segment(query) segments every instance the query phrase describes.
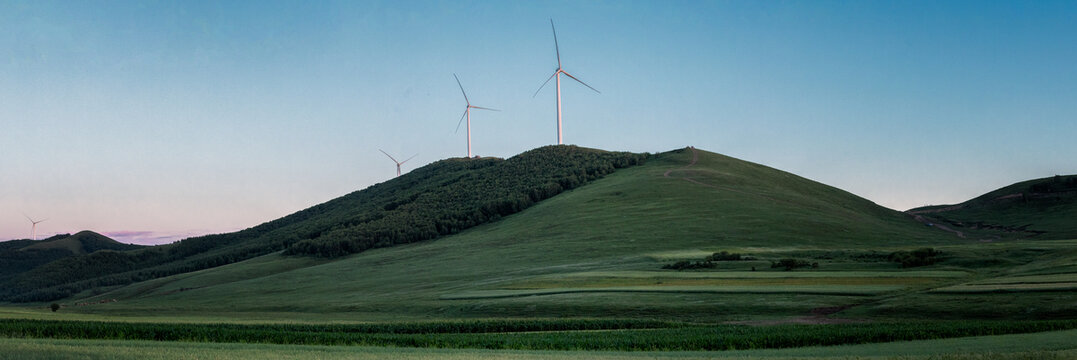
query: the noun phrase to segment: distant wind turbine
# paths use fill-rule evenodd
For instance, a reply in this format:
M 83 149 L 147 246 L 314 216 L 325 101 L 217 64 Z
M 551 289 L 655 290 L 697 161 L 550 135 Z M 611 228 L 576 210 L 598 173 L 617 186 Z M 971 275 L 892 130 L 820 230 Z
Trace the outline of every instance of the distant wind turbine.
M 24 215 L 32 224 L 32 239 L 36 241 L 36 225 L 39 223 L 46 221 L 47 219 L 38 220 L 36 221 L 29 217 L 28 215 L 24 214 Z
M 601 92 L 580 80 L 569 73 L 562 68 L 555 28 L 551 18 L 551 29 L 552 29 L 555 42 L 555 49 L 557 56 L 558 66 L 554 73 L 544 83 L 535 93 L 533 97 L 537 96 L 538 93 L 551 79 L 556 78 L 557 98 L 557 130 L 558 144 L 563 144 L 562 135 L 562 117 L 561 94 L 561 85 L 560 74 L 563 74 L 569 77 L 596 92 L 597 93 L 601 93 Z
M 378 150 L 382 152 L 382 153 L 389 157 L 390 159 L 396 163 L 396 176 L 400 176 L 401 174 L 401 165 L 406 162 L 418 155 L 419 154 L 416 154 L 403 161 L 398 161 L 390 155 L 382 150 L 380 149 Z
M 465 113 L 462 116 L 455 131 L 458 132 L 460 125 L 466 116 L 467 120 L 467 157 L 472 158 L 471 145 L 470 117 L 470 110 L 474 108 L 474 109 L 478 109 L 496 111 L 501 111 L 499 110 L 471 105 L 467 97 L 463 87 L 455 73 L 453 74 L 457 82 L 465 99 L 466 105 Z

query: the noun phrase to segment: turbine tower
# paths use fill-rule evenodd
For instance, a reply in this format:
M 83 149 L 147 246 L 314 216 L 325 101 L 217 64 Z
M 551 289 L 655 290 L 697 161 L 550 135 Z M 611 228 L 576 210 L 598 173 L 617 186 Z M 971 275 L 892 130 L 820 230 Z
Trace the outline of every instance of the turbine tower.
M 32 224 L 32 239 L 36 241 L 36 225 L 39 223 L 46 221 L 47 219 L 38 220 L 36 221 L 29 217 L 28 215 L 24 214 L 24 215 Z
M 390 155 L 382 150 L 380 149 L 378 150 L 382 152 L 382 153 L 389 157 L 390 159 L 396 163 L 396 176 L 400 176 L 401 174 L 401 165 L 406 162 L 407 162 L 419 154 L 416 154 L 403 161 L 398 161 Z
M 601 92 L 580 80 L 569 73 L 562 68 L 561 60 L 559 54 L 559 48 L 556 35 L 556 31 L 552 19 L 550 19 L 552 29 L 555 42 L 555 49 L 557 56 L 558 66 L 554 73 L 544 83 L 535 93 L 533 97 L 537 96 L 538 93 L 551 79 L 556 78 L 557 108 L 557 131 L 558 145 L 563 144 L 562 135 L 562 118 L 561 95 L 561 82 L 560 75 L 563 74 L 569 77 L 596 92 L 597 93 L 601 93 Z
M 467 120 L 467 157 L 472 158 L 471 145 L 470 116 L 470 110 L 474 108 L 474 109 L 478 109 L 494 111 L 501 111 L 499 110 L 471 105 L 461 84 L 456 74 L 453 74 L 457 82 L 465 99 L 466 104 L 466 108 L 464 113 L 461 118 L 455 131 L 458 132 L 460 125 L 466 116 Z

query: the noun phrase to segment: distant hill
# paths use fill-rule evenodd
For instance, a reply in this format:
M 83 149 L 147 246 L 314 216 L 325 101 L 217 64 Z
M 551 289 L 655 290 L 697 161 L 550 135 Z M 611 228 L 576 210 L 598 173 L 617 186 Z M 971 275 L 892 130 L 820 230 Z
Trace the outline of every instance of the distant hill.
M 87 254 L 100 250 L 131 250 L 144 247 L 142 246 L 122 243 L 92 231 L 82 231 L 73 235 L 69 235 L 64 237 L 55 237 L 37 242 L 21 248 L 20 251 L 29 251 L 55 249 L 60 249 L 68 251 L 75 255 Z
M 38 267 L 57 260 L 74 256 L 88 254 L 100 250 L 114 250 L 121 251 L 138 249 L 144 246 L 124 244 L 102 235 L 91 231 L 82 231 L 73 235 L 67 234 L 56 235 L 43 240 L 16 240 L 0 242 L 0 284 L 9 279 Z
M 643 163 L 648 155 L 582 148 L 574 146 L 547 146 L 522 153 L 509 159 L 483 158 L 470 159 L 454 158 L 434 162 L 396 178 L 254 227 L 234 233 L 204 236 L 130 252 L 100 252 L 67 258 L 36 268 L 0 285 L 0 299 L 12 301 L 49 301 L 65 297 L 93 287 L 118 285 L 220 266 L 283 250 L 288 254 L 332 258 L 368 250 L 433 239 L 448 235 L 516 213 L 538 202 L 602 177 L 618 169 Z
M 921 207 L 909 210 L 908 213 L 921 216 L 934 222 L 967 233 L 971 236 L 1006 238 L 1018 237 L 1042 239 L 1077 239 L 1077 175 L 1067 175 L 1030 180 L 1004 187 L 959 204 Z

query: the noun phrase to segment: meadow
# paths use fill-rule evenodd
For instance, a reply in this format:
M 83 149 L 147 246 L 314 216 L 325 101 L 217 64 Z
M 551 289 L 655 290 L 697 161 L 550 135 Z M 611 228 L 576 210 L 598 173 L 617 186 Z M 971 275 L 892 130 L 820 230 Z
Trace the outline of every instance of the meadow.
M 123 285 L 96 287 L 59 302 L 59 312 L 47 310 L 48 302 L 0 306 L 1 347 L 30 356 L 35 352 L 76 357 L 82 344 L 122 359 L 183 343 L 204 352 L 206 357 L 255 357 L 273 352 L 282 356 L 367 357 L 389 354 L 403 358 L 457 357 L 526 358 L 701 358 L 836 357 L 846 349 L 856 356 L 875 359 L 908 353 L 909 358 L 973 358 L 1033 358 L 1073 356 L 1074 346 L 1058 346 L 1059 334 L 1072 335 L 1077 323 L 1073 284 L 1077 271 L 1077 240 L 1013 238 L 1003 239 L 960 238 L 840 190 L 759 165 L 689 148 L 653 156 L 643 165 L 621 169 L 591 183 L 534 204 L 526 210 L 443 238 L 374 249 L 334 259 L 273 253 L 230 264 Z M 902 352 L 897 346 L 903 341 L 922 342 L 915 352 Z M 976 341 L 982 348 L 945 347 L 963 341 Z M 741 255 L 738 260 L 713 260 L 722 252 Z M 668 267 L 678 263 L 701 266 L 679 270 Z

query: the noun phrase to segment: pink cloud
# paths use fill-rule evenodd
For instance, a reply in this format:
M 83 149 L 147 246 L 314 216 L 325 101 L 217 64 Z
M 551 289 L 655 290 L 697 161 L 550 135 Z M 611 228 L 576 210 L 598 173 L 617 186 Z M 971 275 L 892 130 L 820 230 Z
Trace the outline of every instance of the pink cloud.
M 180 240 L 196 236 L 207 234 L 207 232 L 191 231 L 174 231 L 170 232 L 156 231 L 119 230 L 115 231 L 102 232 L 102 234 L 120 242 L 132 244 L 147 245 L 158 245 L 171 243 Z

